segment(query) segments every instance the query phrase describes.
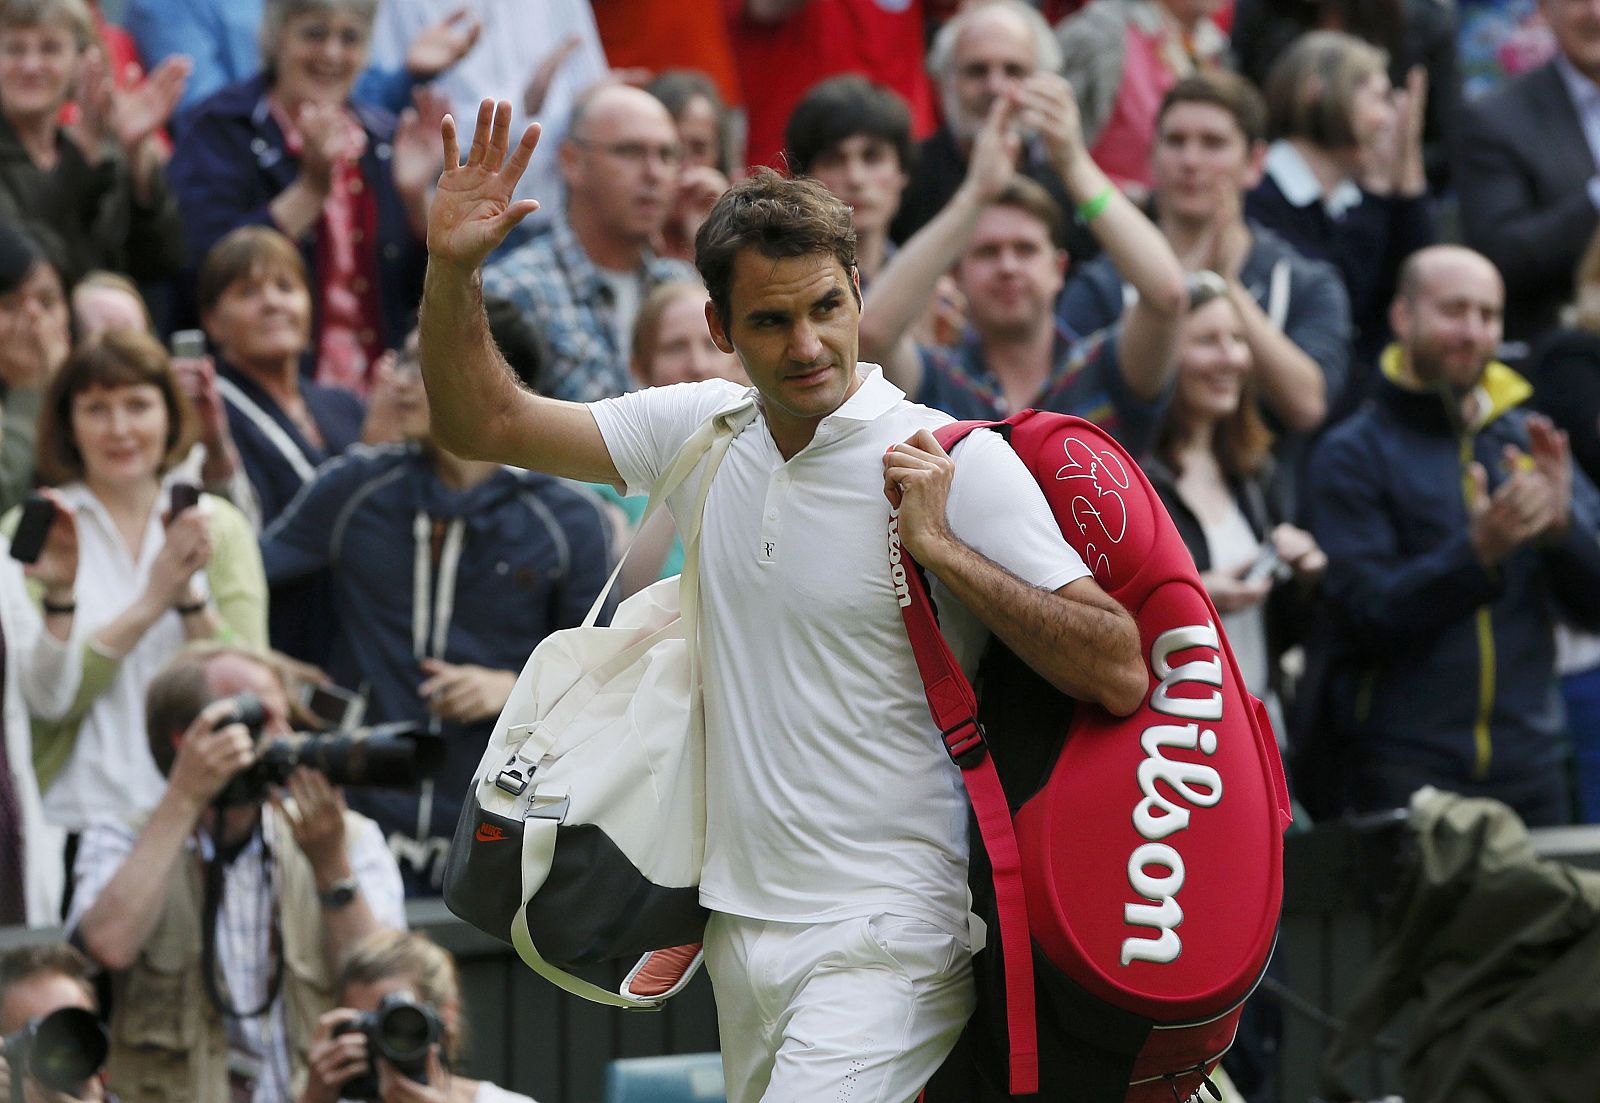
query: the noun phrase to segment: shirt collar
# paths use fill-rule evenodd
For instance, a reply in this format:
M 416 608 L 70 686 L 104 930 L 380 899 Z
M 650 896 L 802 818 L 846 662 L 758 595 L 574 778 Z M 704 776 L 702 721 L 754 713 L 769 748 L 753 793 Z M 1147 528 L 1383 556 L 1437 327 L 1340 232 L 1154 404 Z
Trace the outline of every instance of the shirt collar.
M 1270 145 L 1265 162 L 1266 172 L 1293 206 L 1301 209 L 1319 201 L 1330 218 L 1339 219 L 1350 209 L 1360 204 L 1363 198 L 1359 187 L 1349 179 L 1341 180 L 1325 199 L 1322 195 L 1321 184 L 1301 153 L 1288 140 L 1277 140 Z
M 881 366 L 863 363 L 858 365 L 857 373 L 866 372 L 856 390 L 832 413 L 826 416 L 822 421 L 841 420 L 862 423 L 872 422 L 888 412 L 906 398 L 905 393 L 884 377 Z

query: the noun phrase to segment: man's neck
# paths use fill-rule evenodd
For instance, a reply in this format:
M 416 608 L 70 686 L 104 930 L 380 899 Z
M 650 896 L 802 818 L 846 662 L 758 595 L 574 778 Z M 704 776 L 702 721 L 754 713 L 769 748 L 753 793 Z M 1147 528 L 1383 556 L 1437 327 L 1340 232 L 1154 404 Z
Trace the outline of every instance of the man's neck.
M 1035 400 L 1049 379 L 1053 365 L 1055 334 L 1054 328 L 1048 318 L 1026 332 L 980 334 L 985 367 L 999 385 L 1009 409 L 1014 410 L 1025 408 Z
M 1412 388 L 1451 396 L 1454 400 L 1454 411 L 1462 426 L 1473 426 L 1484 412 L 1480 407 L 1479 393 L 1483 378 L 1481 374 L 1473 385 L 1463 390 L 1438 379 L 1425 379 L 1416 372 L 1414 362 L 1401 345 L 1397 374 L 1398 381 Z
M 1211 217 L 1196 219 L 1182 217 L 1165 209 L 1157 193 L 1157 225 L 1167 239 L 1175 254 L 1181 258 L 1194 256 L 1213 234 L 1218 245 L 1229 237 L 1249 233 L 1248 225 L 1236 214 L 1215 213 Z M 1224 207 L 1236 213 L 1239 207 L 1229 204 Z
M 633 272 L 641 267 L 644 256 L 644 242 L 618 235 L 606 221 L 583 203 L 574 204 L 569 201 L 567 216 L 569 224 L 591 262 L 601 269 L 619 272 Z
M 261 818 L 261 806 L 251 804 L 233 806 L 222 809 L 208 808 L 200 817 L 199 826 L 212 841 L 218 851 L 231 851 L 243 845 L 257 829 Z
M 1596 85 L 1600 85 L 1600 69 L 1580 65 L 1578 60 L 1568 55 L 1558 53 L 1557 57 L 1570 71 Z
M 884 266 L 888 242 L 887 226 L 879 229 L 868 231 L 858 231 L 857 244 L 857 267 L 863 282 L 869 282 L 877 276 Z
M 491 461 L 477 461 L 464 459 L 435 445 L 429 444 L 429 455 L 435 475 L 443 485 L 454 491 L 466 491 L 480 485 L 494 475 L 501 465 Z

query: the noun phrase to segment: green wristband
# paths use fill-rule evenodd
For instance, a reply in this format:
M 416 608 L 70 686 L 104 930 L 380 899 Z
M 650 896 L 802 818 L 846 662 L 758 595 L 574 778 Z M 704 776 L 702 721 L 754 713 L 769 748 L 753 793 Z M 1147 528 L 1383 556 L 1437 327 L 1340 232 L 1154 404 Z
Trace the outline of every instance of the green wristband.
M 1075 212 L 1077 221 L 1082 224 L 1088 224 L 1101 215 L 1110 203 L 1114 192 L 1114 185 L 1107 184 L 1100 192 L 1077 207 Z

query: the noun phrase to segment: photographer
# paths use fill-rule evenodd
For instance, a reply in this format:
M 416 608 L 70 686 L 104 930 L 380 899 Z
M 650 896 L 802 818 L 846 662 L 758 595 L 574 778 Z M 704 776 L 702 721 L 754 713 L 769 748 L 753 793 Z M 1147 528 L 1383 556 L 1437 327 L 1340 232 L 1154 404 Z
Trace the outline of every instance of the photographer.
M 374 1098 L 382 1103 L 535 1103 L 530 1098 L 484 1082 L 455 1075 L 463 1045 L 459 976 L 453 956 L 419 932 L 384 931 L 363 940 L 354 948 L 341 969 L 338 1008 L 321 1016 L 309 1055 L 309 1079 L 297 1103 L 333 1103 L 342 1098 Z M 439 1040 L 429 1045 L 419 1071 L 425 1082 L 410 1079 L 402 1068 L 374 1053 L 375 1047 L 364 1028 L 368 1023 L 381 1037 L 383 1012 L 392 1006 L 391 1000 L 409 1000 L 433 1020 Z M 373 1081 L 359 1082 L 375 1072 L 375 1095 Z
M 63 943 L 17 947 L 0 955 L 0 1036 L 9 1040 L 32 1023 L 63 1008 L 77 1008 L 93 1013 L 99 1012 L 94 991 L 89 979 L 90 965 L 80 953 Z M 100 1103 L 108 1098 L 103 1081 L 103 1071 L 86 1079 L 70 1093 L 49 1090 L 30 1077 L 25 1077 L 23 1097 L 26 1103 Z M 22 1074 L 9 1059 L 17 1056 L 6 1047 L 0 1055 L 0 1100 L 11 1098 L 11 1076 Z
M 405 926 L 399 874 L 374 823 L 346 810 L 342 797 L 321 774 L 301 767 L 269 798 L 258 790 L 218 808 L 218 797 L 258 756 L 255 734 L 235 719 L 239 693 L 255 694 L 264 712 L 259 735 L 288 735 L 288 701 L 277 672 L 249 651 L 213 644 L 188 646 L 152 681 L 146 703 L 152 755 L 168 779 L 168 789 L 143 825 L 96 824 L 83 837 L 75 869 L 76 893 L 69 922 L 75 942 L 115 975 L 109 1081 L 127 1103 L 210 1103 L 246 1099 L 261 1103 L 287 1099 L 319 1016 L 332 1006 L 334 964 L 361 938 L 382 928 Z

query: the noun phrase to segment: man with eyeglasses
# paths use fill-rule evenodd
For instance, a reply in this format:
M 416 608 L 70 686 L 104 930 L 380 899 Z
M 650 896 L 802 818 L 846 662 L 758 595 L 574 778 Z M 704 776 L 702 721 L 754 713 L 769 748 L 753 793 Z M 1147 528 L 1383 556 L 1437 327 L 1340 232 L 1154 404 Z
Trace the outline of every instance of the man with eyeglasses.
M 484 273 L 484 294 L 508 300 L 548 342 L 552 361 L 548 379 L 552 396 L 571 401 L 594 401 L 632 390 L 627 353 L 639 305 L 657 284 L 674 279 L 699 279 L 686 263 L 656 256 L 651 248 L 671 209 L 682 155 L 673 119 L 660 102 L 641 90 L 617 83 L 597 86 L 578 100 L 558 156 L 567 195 L 564 215 L 553 220 L 550 231 L 511 251 Z

